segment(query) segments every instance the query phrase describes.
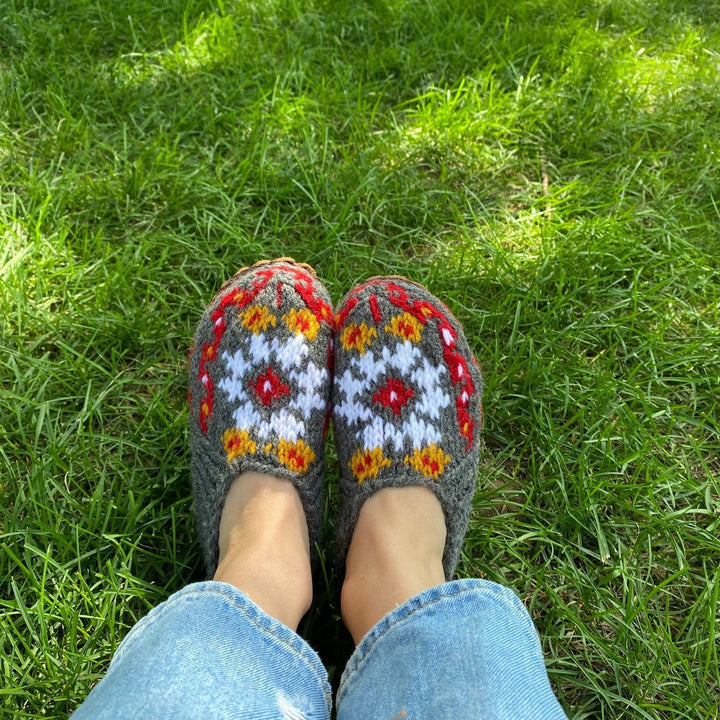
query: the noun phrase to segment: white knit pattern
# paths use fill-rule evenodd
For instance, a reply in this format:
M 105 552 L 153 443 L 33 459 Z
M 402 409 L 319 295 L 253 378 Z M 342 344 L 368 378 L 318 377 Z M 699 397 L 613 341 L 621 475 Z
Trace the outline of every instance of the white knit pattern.
M 279 438 L 293 443 L 305 436 L 306 423 L 314 410 L 325 410 L 326 402 L 319 391 L 329 378 L 328 369 L 305 359 L 309 352 L 307 340 L 303 334 L 299 333 L 281 341 L 275 336 L 268 342 L 264 333 L 248 335 L 233 355 L 225 351 L 222 356 L 228 375 L 218 382 L 218 387 L 227 394 L 229 402 L 238 404 L 233 413 L 235 427 L 240 430 L 253 430 L 260 441 Z M 279 368 L 285 378 L 295 381 L 300 391 L 276 410 L 258 406 L 248 383 L 267 367 Z
M 378 358 L 371 349 L 363 355 L 354 355 L 350 360 L 350 367 L 334 379 L 340 401 L 336 403 L 334 410 L 335 416 L 346 420 L 349 428 L 357 425 L 356 437 L 367 450 L 383 446 L 390 441 L 397 452 L 402 451 L 405 438 L 409 439 L 414 449 L 441 442 L 441 433 L 435 422 L 440 419 L 440 411 L 450 404 L 450 395 L 442 388 L 441 377 L 448 372 L 444 365 L 432 365 L 412 342 L 404 341 L 393 348 L 383 347 Z M 402 379 L 405 384 L 413 390 L 412 408 L 401 423 L 396 424 L 381 417 L 373 406 L 371 388 L 382 374 Z

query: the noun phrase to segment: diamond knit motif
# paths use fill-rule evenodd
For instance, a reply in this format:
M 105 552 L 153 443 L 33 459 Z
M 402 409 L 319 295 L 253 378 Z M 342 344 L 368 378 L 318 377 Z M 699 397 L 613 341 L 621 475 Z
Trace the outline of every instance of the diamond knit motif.
M 233 354 L 226 352 L 221 355 L 225 365 L 225 372 L 217 386 L 224 391 L 231 407 L 235 428 L 251 431 L 259 441 L 276 440 L 296 441 L 305 436 L 306 424 L 314 411 L 325 411 L 327 402 L 326 396 L 329 373 L 326 366 L 319 366 L 309 358 L 310 351 L 306 337 L 301 332 L 284 341 L 276 337 L 269 341 L 262 332 L 248 337 L 241 341 Z
M 323 445 L 329 415 L 330 363 L 332 356 L 333 315 L 327 292 L 309 267 L 286 260 L 260 264 L 242 271 L 227 283 L 208 307 L 198 327 L 190 361 L 190 438 L 193 466 L 193 488 L 197 523 L 209 573 L 217 562 L 217 539 L 220 513 L 225 495 L 234 478 L 249 470 L 289 479 L 298 490 L 305 508 L 312 541 L 318 540 L 322 515 Z
M 414 395 L 412 388 L 406 386 L 401 379 L 395 378 L 389 378 L 386 382 L 373 396 L 373 401 L 391 409 L 394 415 L 399 414 L 402 409 Z
M 439 411 L 450 404 L 450 396 L 440 383 L 441 376 L 448 373 L 446 367 L 430 363 L 412 343 L 406 341 L 395 345 L 393 349 L 387 346 L 366 352 L 358 357 L 351 357 L 349 366 L 335 377 L 337 396 L 334 411 L 336 419 L 343 421 L 353 430 L 361 449 L 371 450 L 391 442 L 395 451 L 401 452 L 408 442 L 411 448 L 434 442 L 440 442 L 440 434 L 434 422 L 440 418 Z M 408 411 L 402 422 L 377 411 L 375 405 L 377 401 L 393 409 L 392 415 L 397 416 L 404 405 L 408 404 Z
M 375 491 L 386 486 L 425 485 L 438 496 L 445 512 L 448 535 L 444 560 L 446 576 L 452 576 L 467 523 L 478 463 L 478 444 L 482 413 L 481 400 L 482 378 L 460 326 L 447 308 L 422 287 L 401 278 L 375 278 L 353 289 L 342 302 L 335 318 L 339 342 L 335 355 L 335 375 L 333 389 L 333 416 L 341 473 L 341 505 L 338 529 L 340 557 L 345 554 L 362 502 Z
M 270 406 L 273 401 L 284 395 L 290 395 L 290 390 L 287 384 L 282 383 L 271 367 L 268 367 L 265 373 L 261 373 L 254 382 L 251 380 L 249 384 L 254 389 L 257 396 L 263 405 Z

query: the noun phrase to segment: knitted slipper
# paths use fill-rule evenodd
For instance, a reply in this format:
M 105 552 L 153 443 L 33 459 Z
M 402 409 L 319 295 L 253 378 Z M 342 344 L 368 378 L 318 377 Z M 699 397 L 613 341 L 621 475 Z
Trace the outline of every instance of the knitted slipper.
M 338 526 L 338 546 L 340 558 L 345 558 L 362 503 L 378 489 L 390 486 L 422 485 L 431 489 L 441 501 L 448 531 L 443 562 L 446 579 L 453 577 L 467 526 L 479 460 L 478 448 L 482 419 L 482 376 L 459 324 L 447 308 L 422 286 L 400 277 L 377 277 L 349 291 L 336 315 L 336 330 L 339 339 L 335 353 L 335 373 L 332 404 L 336 443 L 341 470 L 341 499 Z
M 323 503 L 324 435 L 328 425 L 333 323 L 329 294 L 310 267 L 285 258 L 264 262 L 242 270 L 225 283 L 206 310 L 198 326 L 189 360 L 190 438 L 195 518 L 207 572 L 212 576 L 218 564 L 218 539 L 221 510 L 231 483 L 239 474 L 250 470 L 289 479 L 297 489 L 304 505 L 312 549 L 320 537 Z

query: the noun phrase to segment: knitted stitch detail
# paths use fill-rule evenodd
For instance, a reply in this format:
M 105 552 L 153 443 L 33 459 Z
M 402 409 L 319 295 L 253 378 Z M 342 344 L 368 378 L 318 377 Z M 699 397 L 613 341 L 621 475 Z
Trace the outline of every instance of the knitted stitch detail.
M 343 348 L 347 350 L 356 349 L 360 354 L 364 354 L 368 345 L 378 336 L 376 329 L 368 326 L 365 322 L 359 325 L 351 323 L 344 328 L 340 337 Z
M 233 460 L 238 457 L 243 457 L 249 454 L 256 454 L 257 444 L 251 439 L 247 430 L 240 430 L 236 429 L 228 429 L 223 433 L 222 440 L 227 456 L 227 464 L 230 465 Z
M 225 311 L 232 306 L 240 310 L 247 309 L 241 315 L 243 324 L 257 334 L 276 324 L 276 317 L 265 307 L 247 307 L 271 281 L 276 269 L 272 267 L 259 267 L 254 269 L 255 278 L 250 288 L 231 289 L 224 294 L 218 306 L 211 315 L 214 333 L 212 342 L 203 344 L 198 376 L 206 391 L 200 402 L 199 424 L 203 432 L 207 433 L 208 423 L 213 411 L 215 392 L 214 385 L 206 368 L 207 362 L 214 362 L 226 328 Z M 294 277 L 294 287 L 318 323 L 318 329 L 320 322 L 332 323 L 332 311 L 328 303 L 318 296 L 315 286 L 315 280 L 309 273 L 295 266 L 287 265 L 282 268 Z M 278 282 L 276 298 L 277 307 L 281 308 L 282 298 L 282 285 Z M 314 335 L 308 339 L 313 340 L 318 330 Z
M 352 357 L 349 368 L 334 380 L 341 399 L 335 403 L 334 412 L 336 416 L 345 419 L 349 428 L 357 428 L 356 437 L 362 444 L 362 449 L 372 449 L 390 441 L 398 452 L 402 451 L 406 438 L 415 447 L 441 442 L 440 432 L 435 423 L 439 418 L 439 411 L 450 405 L 450 398 L 441 384 L 441 377 L 448 371 L 443 365 L 433 366 L 410 341 L 404 341 L 393 349 L 387 346 L 380 348 L 377 355 L 370 349 L 361 358 Z M 384 374 L 393 376 L 372 396 L 369 391 Z M 384 406 L 383 397 L 387 397 L 387 406 L 391 411 L 388 417 L 378 410 L 378 405 Z M 409 409 L 403 414 L 401 424 L 395 421 L 405 406 Z M 401 385 L 404 389 L 401 401 L 398 391 Z M 408 401 L 412 396 L 413 401 L 410 409 Z M 405 376 L 407 384 L 400 378 Z M 392 398 L 393 388 L 396 396 Z
M 381 404 L 385 407 L 390 407 L 394 415 L 399 414 L 402 409 L 414 395 L 412 388 L 405 386 L 401 379 L 391 378 L 373 395 L 373 401 Z
M 233 355 L 222 353 L 226 373 L 217 385 L 226 392 L 228 401 L 234 404 L 233 418 L 236 429 L 253 429 L 260 441 L 266 441 L 273 436 L 294 442 L 305 435 L 305 424 L 313 410 L 324 410 L 327 402 L 320 391 L 329 378 L 328 368 L 317 365 L 307 358 L 309 351 L 307 338 L 302 332 L 294 335 L 284 342 L 275 337 L 268 341 L 264 333 L 250 336 L 247 347 L 239 346 Z M 291 394 L 289 386 L 280 380 L 273 366 L 289 381 L 294 381 L 297 391 L 286 404 L 277 403 L 281 398 Z M 264 369 L 248 382 L 244 381 L 247 373 L 259 367 Z M 269 417 L 267 411 L 258 407 L 258 402 L 270 412 Z
M 283 320 L 291 331 L 304 334 L 307 339 L 311 341 L 315 339 L 320 328 L 320 323 L 310 310 L 306 309 L 297 310 L 293 308 L 283 316 Z
M 242 317 L 242 324 L 251 331 L 256 334 L 267 329 L 269 325 L 275 328 L 277 321 L 276 317 L 264 306 L 250 305 L 244 312 L 239 315 Z
M 358 449 L 350 460 L 349 465 L 358 481 L 358 484 L 362 484 L 366 479 L 376 477 L 381 468 L 390 466 L 392 461 L 384 456 L 381 447 L 376 447 L 369 450 Z
M 422 334 L 422 324 L 407 312 L 402 315 L 392 317 L 389 324 L 385 325 L 385 330 L 401 338 L 414 342 L 420 341 Z M 370 296 L 374 300 L 374 296 Z
M 384 329 L 394 334 L 417 342 L 420 338 L 421 328 L 427 325 L 429 319 L 435 320 L 443 347 L 443 356 L 451 375 L 452 383 L 455 388 L 455 400 L 458 422 L 468 450 L 473 448 L 475 422 L 468 412 L 470 400 L 476 389 L 464 357 L 456 348 L 457 333 L 445 314 L 428 301 L 410 298 L 406 289 L 400 285 L 389 280 L 377 280 L 369 281 L 353 289 L 337 317 L 338 329 L 358 302 L 358 295 L 369 287 L 378 286 L 386 290 L 388 299 L 391 303 L 404 311 L 402 316 L 391 318 Z M 376 297 L 371 294 L 368 301 L 373 317 L 379 323 L 382 319 Z M 366 337 L 374 328 L 370 328 L 365 333 Z M 411 327 L 407 324 L 415 320 Z M 448 315 L 452 314 L 445 308 Z
M 429 477 L 436 481 L 443 472 L 447 464 L 451 462 L 451 458 L 439 447 L 433 443 L 426 447 L 421 449 L 414 448 L 412 456 L 405 456 L 404 463 L 412 466 L 416 471 L 421 472 L 424 476 Z
M 482 420 L 481 405 L 482 377 L 460 326 L 448 309 L 425 289 L 408 280 L 391 278 L 374 278 L 350 291 L 335 314 L 339 340 L 332 400 L 337 451 L 340 462 L 340 510 L 337 528 L 340 561 L 346 554 L 362 503 L 381 487 L 425 486 L 436 494 L 445 514 L 447 533 L 443 564 L 447 580 L 452 576 L 459 557 L 477 477 L 479 432 Z
M 278 444 L 278 458 L 291 472 L 305 473 L 316 457 L 311 447 L 302 440 L 295 442 L 290 442 L 281 437 Z
M 234 479 L 248 470 L 287 479 L 298 490 L 306 515 L 312 551 L 320 536 L 323 512 L 324 438 L 328 423 L 334 322 L 327 292 L 308 266 L 301 266 L 286 258 L 243 269 L 224 285 L 208 307 L 199 323 L 189 361 L 190 438 L 194 505 L 198 534 L 204 551 L 206 567 L 211 577 L 217 565 L 219 522 L 225 496 Z

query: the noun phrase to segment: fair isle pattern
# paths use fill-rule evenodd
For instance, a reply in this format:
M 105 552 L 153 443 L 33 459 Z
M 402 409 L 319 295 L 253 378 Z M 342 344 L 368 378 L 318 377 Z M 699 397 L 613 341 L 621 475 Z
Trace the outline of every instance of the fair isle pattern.
M 269 284 L 275 272 L 275 267 L 261 268 L 254 269 L 255 278 L 249 288 L 232 289 L 222 296 L 220 303 L 211 315 L 210 319 L 213 325 L 213 340 L 203 344 L 198 373 L 198 377 L 205 390 L 204 396 L 200 401 L 199 425 L 202 431 L 207 434 L 209 420 L 212 416 L 215 396 L 215 388 L 207 368 L 208 363 L 216 362 L 220 344 L 227 327 L 226 312 L 237 311 L 241 323 L 256 336 L 277 323 L 277 319 L 266 307 L 250 306 L 260 292 Z M 306 323 L 315 331 L 310 339 L 314 339 L 320 323 L 332 323 L 332 309 L 317 293 L 314 279 L 309 273 L 298 267 L 290 266 L 283 266 L 283 270 L 294 277 L 294 288 L 307 306 L 307 310 L 317 325 L 312 324 L 307 315 L 304 316 Z M 294 331 L 308 338 L 311 333 L 302 331 L 302 321 L 297 321 L 297 313 L 283 319 L 289 325 L 295 323 Z M 276 308 L 282 307 L 282 284 L 277 284 Z
M 253 455 L 256 453 L 257 445 L 251 438 L 248 430 L 228 429 L 223 434 L 221 439 L 227 456 L 227 463 L 229 464 L 238 457 L 243 457 L 247 455 Z
M 374 285 L 382 286 L 387 293 L 388 300 L 404 313 L 400 316 L 386 319 L 388 323 L 383 330 L 416 342 L 420 340 L 422 329 L 426 328 L 429 320 L 435 320 L 443 349 L 443 358 L 449 370 L 455 397 L 456 414 L 461 434 L 466 442 L 466 450 L 472 450 L 475 422 L 468 410 L 470 401 L 476 390 L 464 356 L 456 349 L 457 332 L 444 314 L 428 301 L 410 298 L 405 288 L 388 280 L 372 280 L 354 289 L 336 318 L 337 328 L 343 327 L 350 313 L 359 301 L 358 294 Z M 371 293 L 368 303 L 373 318 L 376 323 L 382 323 L 383 319 L 376 300 Z
M 329 295 L 313 270 L 286 257 L 242 269 L 224 284 L 205 311 L 197 329 L 189 360 L 190 439 L 194 513 L 209 578 L 213 576 L 218 560 L 218 541 L 221 512 L 229 487 L 244 472 L 257 472 L 288 480 L 297 490 L 305 511 L 312 553 L 321 535 L 323 514 L 324 436 L 329 417 L 330 405 L 333 318 Z
M 390 466 L 392 464 L 389 458 L 385 457 L 380 447 L 376 447 L 371 450 L 358 449 L 350 459 L 349 466 L 353 472 L 359 484 L 362 484 L 366 479 L 375 477 L 382 468 Z
M 384 346 L 376 351 L 369 349 L 351 358 L 349 368 L 335 380 L 342 401 L 334 406 L 335 416 L 345 419 L 349 428 L 356 429 L 356 437 L 364 449 L 380 448 L 387 442 L 392 444 L 396 452 L 402 452 L 406 438 L 415 449 L 441 441 L 441 435 L 436 423 L 440 416 L 440 410 L 450 405 L 450 397 L 441 384 L 442 376 L 448 372 L 444 365 L 433 366 L 412 342 L 407 341 L 398 344 L 394 349 Z M 374 395 L 371 390 L 382 375 L 389 377 Z M 389 418 L 377 411 L 378 404 L 391 410 Z M 392 422 L 407 407 L 400 423 Z
M 373 278 L 350 291 L 339 307 L 336 317 L 338 342 L 332 400 L 336 443 L 340 469 L 340 501 L 337 525 L 338 559 L 346 556 L 362 506 L 367 499 L 382 488 L 425 487 L 436 495 L 443 509 L 447 531 L 442 561 L 446 580 L 451 579 L 459 558 L 477 481 L 479 439 L 482 420 L 482 375 L 459 321 L 427 289 L 402 277 Z
M 236 431 L 252 431 L 255 438 L 265 446 L 266 441 L 275 440 L 295 443 L 306 435 L 306 423 L 314 410 L 325 410 L 326 402 L 320 390 L 329 377 L 327 366 L 320 367 L 308 359 L 309 350 L 307 338 L 301 331 L 282 342 L 276 337 L 269 339 L 262 333 L 249 335 L 233 354 L 223 352 L 226 374 L 217 384 L 226 393 L 227 399 L 234 407 L 232 415 Z M 298 390 L 291 393 L 290 383 Z
M 443 446 L 441 415 L 448 408 L 453 407 L 460 436 L 465 440 L 465 452 L 472 449 L 475 429 L 469 406 L 476 389 L 464 355 L 456 346 L 458 332 L 442 311 L 429 301 L 410 297 L 406 288 L 388 279 L 368 281 L 351 292 L 336 318 L 341 346 L 347 355 L 344 369 L 335 376 L 336 398 L 333 414 L 343 425 L 343 431 L 353 433 L 357 447 L 348 464 L 358 484 L 377 476 L 382 469 L 392 465 L 389 452 L 407 467 L 436 482 L 454 460 Z M 437 332 L 442 349 L 442 358 L 437 356 L 434 361 L 422 351 L 422 340 L 426 332 Z M 360 302 L 366 302 L 373 323 L 350 321 L 349 316 Z M 398 313 L 383 311 L 372 285 L 376 286 Z
M 422 449 L 415 448 L 411 456 L 405 456 L 404 463 L 412 466 L 417 472 L 421 473 L 425 476 L 437 480 L 444 471 L 446 466 L 451 460 L 450 456 L 435 444 L 433 443 Z

